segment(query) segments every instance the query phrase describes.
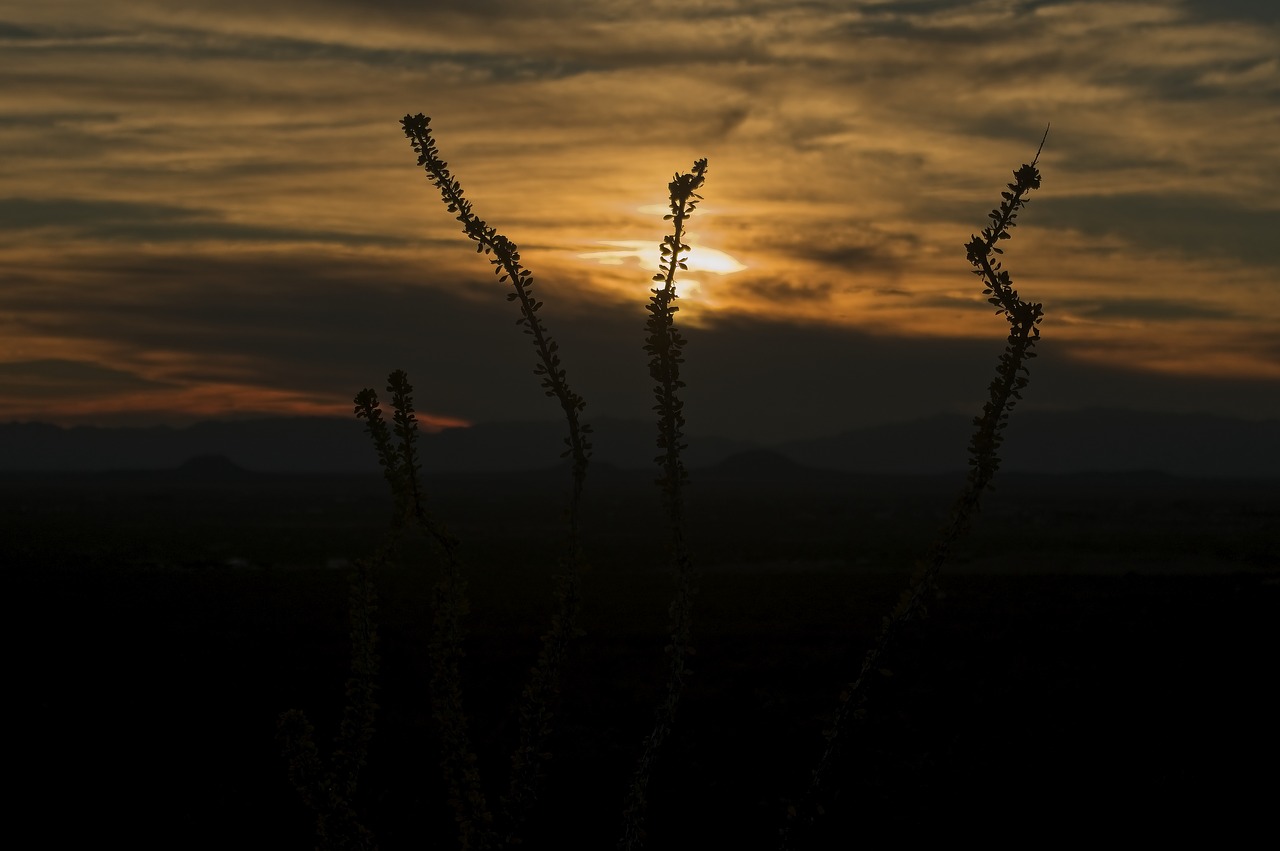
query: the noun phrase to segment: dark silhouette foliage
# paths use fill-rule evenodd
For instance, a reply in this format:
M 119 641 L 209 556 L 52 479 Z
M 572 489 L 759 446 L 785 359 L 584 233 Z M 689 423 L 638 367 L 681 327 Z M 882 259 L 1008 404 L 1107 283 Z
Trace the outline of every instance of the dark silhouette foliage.
M 440 569 L 430 605 L 431 718 L 440 748 L 440 763 L 461 849 L 521 845 L 524 825 L 538 801 L 558 715 L 562 683 L 582 604 L 579 575 L 583 563 L 580 510 L 591 449 L 591 427 L 581 419 L 586 402 L 570 388 L 558 345 L 542 321 L 530 271 L 523 266 L 518 246 L 478 217 L 439 152 L 427 117 L 420 114 L 402 118 L 402 128 L 427 176 L 478 252 L 487 256 L 519 311 L 518 323 L 535 348 L 534 374 L 564 414 L 571 480 L 566 537 L 554 583 L 554 602 L 547 629 L 518 706 L 519 741 L 510 759 L 510 777 L 497 808 L 490 803 L 473 744 L 461 684 L 467 583 L 456 540 L 428 513 L 421 481 L 412 387 L 402 370 L 387 377 L 393 415 L 388 425 L 375 392 L 365 388 L 355 398 L 355 415 L 363 419 L 395 501 L 388 542 L 356 567 L 351 594 L 351 670 L 339 733 L 329 757 L 322 756 L 307 716 L 295 709 L 280 716 L 281 737 L 291 779 L 316 820 L 317 842 L 322 849 L 376 848 L 373 831 L 360 819 L 358 785 L 375 726 L 377 657 L 375 568 L 394 556 L 406 528 L 419 528 L 433 545 Z M 885 674 L 893 641 L 908 622 L 923 615 L 938 574 L 967 530 L 1000 464 L 999 450 L 1009 415 L 1027 384 L 1044 307 L 1021 299 L 1001 261 L 1002 247 L 1032 191 L 1040 188 L 1039 149 L 1032 161 L 1016 170 L 987 226 L 966 244 L 966 255 L 990 302 L 1009 324 L 1008 336 L 969 444 L 969 474 L 949 516 L 893 610 L 886 615 L 857 672 L 840 691 L 808 782 L 781 814 L 779 847 L 793 850 L 805 844 L 830 795 L 831 769 L 864 710 L 873 680 Z M 692 618 L 697 579 L 686 541 L 683 492 L 689 477 L 680 455 L 685 448 L 681 369 L 686 341 L 675 323 L 678 273 L 688 267 L 687 223 L 702 197 L 708 161 L 699 158 L 689 172 L 675 174 L 669 185 L 671 232 L 661 241 L 659 271 L 653 278 L 644 345 L 654 386 L 660 494 L 666 512 L 675 590 L 669 609 L 666 685 L 654 711 L 654 726 L 642 740 L 629 786 L 623 791 L 620 849 L 641 849 L 652 768 L 674 725 L 694 652 Z

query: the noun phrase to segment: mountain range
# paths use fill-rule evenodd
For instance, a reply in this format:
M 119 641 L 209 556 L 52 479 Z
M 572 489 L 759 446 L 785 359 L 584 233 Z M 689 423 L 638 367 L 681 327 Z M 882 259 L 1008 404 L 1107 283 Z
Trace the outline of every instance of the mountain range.
M 323 418 L 274 418 L 232 421 L 207 421 L 184 427 L 63 427 L 39 423 L 0 423 L 0 471 L 87 471 L 175 469 L 197 457 L 218 456 L 245 470 L 268 472 L 377 472 L 376 458 L 361 423 L 354 420 Z M 1068 411 L 1018 411 L 1012 417 L 1001 452 L 1004 471 L 1060 473 L 1152 471 L 1191 477 L 1280 477 L 1280 420 L 1246 420 L 1206 414 L 1167 414 L 1108 409 Z M 764 446 L 712 435 L 690 435 L 684 459 L 691 469 L 714 467 L 719 475 L 788 475 L 806 469 L 864 473 L 925 475 L 966 469 L 971 417 L 941 414 L 913 421 L 855 429 L 825 437 Z M 421 455 L 427 473 L 510 472 L 544 469 L 561 463 L 565 432 L 560 421 L 482 424 L 422 434 Z M 594 462 L 622 469 L 653 469 L 656 452 L 652 422 L 602 418 L 593 422 Z

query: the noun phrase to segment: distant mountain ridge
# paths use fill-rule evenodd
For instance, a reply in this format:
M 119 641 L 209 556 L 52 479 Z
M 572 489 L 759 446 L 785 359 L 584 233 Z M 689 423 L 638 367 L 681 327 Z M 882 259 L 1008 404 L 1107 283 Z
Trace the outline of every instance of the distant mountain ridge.
M 175 469 L 202 457 L 221 456 L 219 475 L 242 470 L 270 472 L 378 472 L 376 458 L 361 424 L 351 419 L 275 418 L 239 421 L 209 421 L 182 428 L 166 427 L 67 428 L 37 423 L 0 423 L 0 471 L 86 471 Z M 1012 418 L 1001 453 L 1005 471 L 1048 473 L 1155 471 L 1182 476 L 1211 477 L 1280 477 L 1280 420 L 1251 421 L 1204 414 L 1166 414 L 1107 409 L 1017 412 Z M 721 476 L 790 477 L 821 469 L 860 473 L 929 475 L 966 469 L 971 416 L 942 414 L 910 422 L 854 429 L 836 435 L 763 447 L 723 437 L 691 435 L 685 464 Z M 514 472 L 543 469 L 562 463 L 563 424 L 550 422 L 493 423 L 423 434 L 422 459 L 427 472 Z M 622 469 L 652 469 L 656 452 L 653 423 L 604 418 L 593 421 L 594 461 Z
M 1019 411 L 1012 415 L 1001 450 L 1002 470 L 1038 473 L 1118 472 L 1153 471 L 1189 477 L 1280 477 L 1280 420 L 1253 421 L 1207 414 L 1164 414 L 1100 408 L 1071 411 Z M 912 422 L 859 429 L 824 438 L 785 443 L 776 449 L 801 463 L 815 467 L 870 473 L 923 474 L 966 468 L 968 443 L 973 428 L 971 416 L 938 415 Z
M 352 419 L 294 417 L 233 421 L 207 421 L 184 427 L 62 427 L 40 423 L 0 423 L 0 471 L 87 471 L 175 469 L 200 456 L 221 456 L 244 470 L 290 472 L 378 472 L 376 455 L 362 423 Z M 559 421 L 512 423 L 491 423 L 422 434 L 422 465 L 428 472 L 512 472 L 550 468 L 560 462 L 564 444 L 564 424 Z M 623 468 L 650 467 L 658 451 L 654 445 L 655 426 L 646 422 L 603 418 L 593 421 L 593 460 Z M 690 446 L 685 461 L 693 466 L 706 466 L 752 446 L 745 442 L 709 436 Z

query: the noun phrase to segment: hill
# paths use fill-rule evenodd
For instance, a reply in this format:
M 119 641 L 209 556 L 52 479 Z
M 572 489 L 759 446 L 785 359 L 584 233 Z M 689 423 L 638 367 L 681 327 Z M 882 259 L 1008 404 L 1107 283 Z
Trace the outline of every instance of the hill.
M 38 423 L 0 423 L 0 471 L 90 471 L 175 469 L 194 458 L 220 456 L 224 464 L 262 472 L 377 472 L 376 459 L 360 424 L 353 419 L 280 418 L 203 422 L 184 428 L 162 427 L 136 428 L 61 427 Z M 1189 477 L 1280 477 L 1280 420 L 1253 421 L 1205 414 L 1163 414 L 1110 409 L 1073 411 L 1018 411 L 1011 423 L 1002 452 L 1005 472 L 1065 473 L 1154 471 Z M 925 419 L 857 429 L 825 437 L 762 447 L 724 436 L 691 434 L 685 461 L 691 470 L 714 468 L 713 476 L 803 477 L 822 470 L 878 474 L 930 475 L 965 470 L 970 417 L 941 413 Z M 531 471 L 557 466 L 563 446 L 562 424 L 550 421 L 477 424 L 423 435 L 423 468 L 430 473 L 485 473 Z M 656 453 L 651 422 L 602 418 L 593 421 L 594 462 L 624 470 L 651 470 Z

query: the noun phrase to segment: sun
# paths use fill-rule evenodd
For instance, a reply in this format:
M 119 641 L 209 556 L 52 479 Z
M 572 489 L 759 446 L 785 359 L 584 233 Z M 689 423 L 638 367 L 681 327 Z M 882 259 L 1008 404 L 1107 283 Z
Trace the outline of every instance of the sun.
M 697 246 L 692 246 L 689 252 L 689 264 L 690 271 L 711 273 L 719 275 L 727 275 L 745 270 L 747 266 L 731 255 L 720 250 Z
M 622 265 L 632 260 L 641 265 L 653 264 L 657 256 L 656 245 L 650 241 L 632 240 L 597 241 L 597 245 L 606 246 L 608 249 L 577 254 L 577 258 L 605 265 Z M 749 268 L 727 252 L 695 245 L 689 249 L 687 265 L 689 274 L 706 274 L 729 275 Z

